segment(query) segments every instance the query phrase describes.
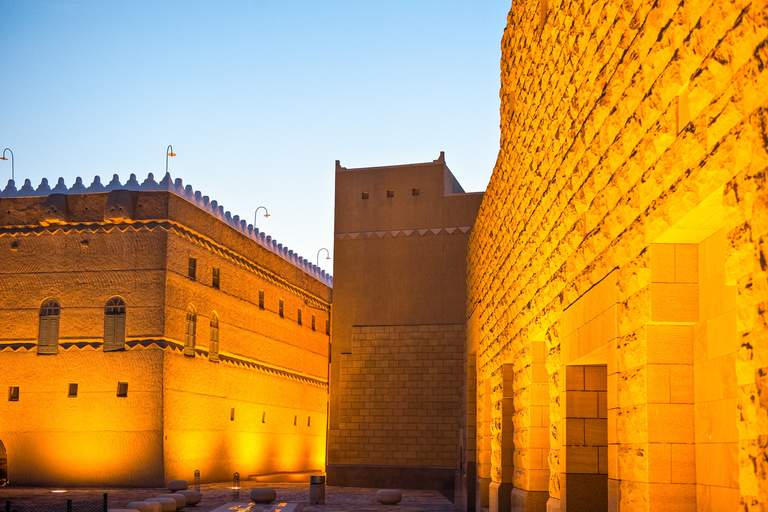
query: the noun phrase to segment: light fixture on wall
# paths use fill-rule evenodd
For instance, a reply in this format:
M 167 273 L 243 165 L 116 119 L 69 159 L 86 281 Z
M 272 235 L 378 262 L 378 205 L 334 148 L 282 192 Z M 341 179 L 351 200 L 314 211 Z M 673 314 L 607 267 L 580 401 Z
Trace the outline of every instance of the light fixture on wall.
M 166 152 L 166 173 L 168 173 L 168 157 L 173 157 L 177 155 L 173 151 L 172 145 L 168 145 Z
M 255 229 L 257 223 L 258 215 L 259 210 L 263 208 L 265 211 L 264 217 L 267 218 L 271 216 L 268 212 L 267 208 L 264 206 L 259 206 L 255 211 L 254 223 L 254 227 Z
M 12 165 L 12 181 L 16 182 L 15 181 L 15 177 L 14 160 L 13 152 L 9 148 L 5 148 L 3 152 L 2 157 L 0 157 L 0 161 L 1 160 L 7 161 L 6 155 L 5 157 L 6 152 L 10 152 Z
M 326 251 L 327 255 L 326 260 L 330 260 L 331 259 L 330 254 L 327 248 L 321 248 L 317 253 L 317 262 L 316 266 L 320 267 L 319 266 L 319 256 L 321 252 L 322 251 Z

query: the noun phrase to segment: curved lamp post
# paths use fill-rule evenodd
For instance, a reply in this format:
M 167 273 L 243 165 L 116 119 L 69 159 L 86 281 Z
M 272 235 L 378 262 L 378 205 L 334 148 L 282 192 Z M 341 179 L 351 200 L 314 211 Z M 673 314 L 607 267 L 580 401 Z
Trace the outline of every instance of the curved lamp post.
M 260 206 L 255 210 L 254 223 L 254 227 L 256 227 L 256 222 L 258 218 L 258 214 L 259 210 L 263 208 L 265 211 L 264 217 L 270 217 L 270 215 L 268 212 L 267 208 L 264 206 Z
M 168 157 L 173 157 L 177 155 L 173 152 L 173 150 L 172 145 L 168 145 L 166 152 L 166 173 L 168 173 Z
M 5 161 L 9 160 L 5 157 L 6 152 L 10 152 L 11 156 L 12 168 L 12 179 L 15 183 L 15 179 L 14 158 L 13 153 L 9 148 L 5 148 L 3 152 L 2 157 L 0 157 L 0 160 L 5 160 Z
M 330 254 L 327 248 L 321 248 L 317 253 L 317 265 L 319 268 L 319 256 L 321 251 L 326 251 L 327 255 L 326 260 L 330 260 L 331 259 Z

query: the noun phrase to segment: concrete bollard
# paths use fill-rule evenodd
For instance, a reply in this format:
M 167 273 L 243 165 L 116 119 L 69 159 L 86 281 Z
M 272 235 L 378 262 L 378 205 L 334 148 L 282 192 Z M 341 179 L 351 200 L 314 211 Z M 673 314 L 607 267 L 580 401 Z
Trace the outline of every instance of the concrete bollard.
M 325 475 L 312 475 L 310 480 L 309 501 L 310 504 L 325 504 Z

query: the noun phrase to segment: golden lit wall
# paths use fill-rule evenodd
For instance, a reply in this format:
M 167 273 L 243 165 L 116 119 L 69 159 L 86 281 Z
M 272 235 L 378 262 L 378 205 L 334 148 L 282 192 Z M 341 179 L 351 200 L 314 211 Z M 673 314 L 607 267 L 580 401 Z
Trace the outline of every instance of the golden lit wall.
M 163 484 L 163 435 L 162 412 L 163 408 L 162 373 L 163 352 L 159 349 L 104 353 L 97 349 L 72 347 L 56 355 L 40 356 L 33 351 L 4 349 L 0 352 L 1 382 L 4 394 L 0 403 L 0 437 L 8 452 L 9 481 L 13 485 L 81 486 L 86 485 L 104 486 L 117 485 L 155 486 Z M 20 386 L 19 401 L 11 402 L 6 399 L 9 385 Z M 128 396 L 117 397 L 118 381 L 129 382 Z M 68 397 L 69 383 L 78 383 L 78 397 Z
M 320 470 L 324 468 L 327 412 L 330 287 L 181 197 L 165 191 L 141 192 L 116 191 L 105 193 L 0 198 L 0 250 L 5 253 L 0 271 L 0 388 L 4 394 L 0 406 L 0 438 L 8 450 L 10 482 L 17 484 L 158 486 L 170 479 L 192 479 L 195 469 L 201 470 L 202 481 L 229 481 L 237 470 L 243 479 L 253 475 Z M 126 351 L 104 352 L 104 304 L 115 295 L 126 301 Z M 39 312 L 45 298 L 57 298 L 61 305 L 58 354 L 37 355 Z M 191 304 L 197 313 L 195 348 L 184 351 L 187 310 Z M 211 352 L 211 318 L 218 316 L 218 355 Z M 117 397 L 117 382 L 128 382 L 128 396 Z M 11 386 L 19 386 L 19 401 L 8 400 Z M 189 258 L 196 259 L 197 275 L 189 277 Z M 71 383 L 78 383 L 78 397 L 67 396 Z M 213 286 L 213 266 L 219 269 L 219 288 Z M 259 291 L 264 291 L 264 308 L 259 307 Z M 302 309 L 302 326 L 298 322 L 298 309 Z
M 766 375 L 766 238 L 768 201 L 765 176 L 768 144 L 768 14 L 765 2 L 649 2 L 604 0 L 591 5 L 546 0 L 513 2 L 502 43 L 501 80 L 501 150 L 470 241 L 468 314 L 477 340 L 477 457 L 480 501 L 528 510 L 574 510 L 584 498 L 578 489 L 608 488 L 607 495 L 594 502 L 592 510 L 752 510 L 768 506 L 768 410 L 759 397 L 768 392 Z M 512 418 L 512 437 L 506 433 L 505 418 Z M 537 434 L 543 425 L 550 432 L 547 440 Z

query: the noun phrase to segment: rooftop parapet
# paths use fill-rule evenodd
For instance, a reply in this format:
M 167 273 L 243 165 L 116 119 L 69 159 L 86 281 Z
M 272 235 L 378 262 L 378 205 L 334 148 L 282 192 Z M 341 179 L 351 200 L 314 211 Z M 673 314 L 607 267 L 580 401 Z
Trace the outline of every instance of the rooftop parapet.
M 112 180 L 105 185 L 101 183 L 101 178 L 97 175 L 87 188 L 79 176 L 71 187 L 67 187 L 63 178 L 59 177 L 57 183 L 52 189 L 45 177 L 37 188 L 33 187 L 30 180 L 26 179 L 21 188 L 17 190 L 14 180 L 9 180 L 7 185 L 0 194 L 0 198 L 29 197 L 42 197 L 54 194 L 80 194 L 106 192 L 121 189 L 133 191 L 168 191 L 184 199 L 217 218 L 313 277 L 331 287 L 333 286 L 333 277 L 317 266 L 281 244 L 275 239 L 249 224 L 237 215 L 233 216 L 214 200 L 193 189 L 191 185 L 184 185 L 181 178 L 172 179 L 168 172 L 159 183 L 154 178 L 153 173 L 149 173 L 145 180 L 139 184 L 135 174 L 131 174 L 127 182 L 122 185 L 118 175 L 114 174 Z

